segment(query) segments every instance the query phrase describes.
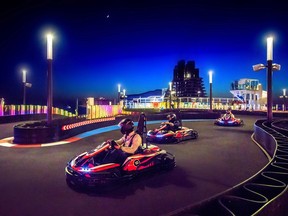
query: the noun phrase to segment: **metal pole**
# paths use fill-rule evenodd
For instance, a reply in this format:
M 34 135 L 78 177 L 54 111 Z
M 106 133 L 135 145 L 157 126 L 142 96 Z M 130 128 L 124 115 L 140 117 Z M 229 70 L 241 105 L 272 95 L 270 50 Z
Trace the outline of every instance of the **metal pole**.
M 210 84 L 210 110 L 212 113 L 212 81 Z
M 75 115 L 78 116 L 78 106 L 79 108 L 78 97 L 76 100 L 76 104 Z
M 47 95 L 47 121 L 48 125 L 50 125 L 52 120 L 52 110 L 53 104 L 52 99 L 53 101 L 52 96 L 52 59 L 48 59 L 48 67 L 47 78 L 48 82 Z
M 172 94 L 170 90 L 170 110 L 172 107 Z
M 210 70 L 208 73 L 209 75 L 210 91 L 210 112 L 212 112 L 212 77 L 213 71 Z
M 119 106 L 120 103 L 120 92 L 118 92 L 118 97 L 117 102 Z
M 169 107 L 171 110 L 172 102 L 172 82 L 169 82 L 169 87 L 170 99 L 169 103 L 170 107 Z
M 267 60 L 267 119 L 270 124 L 272 121 L 273 116 L 272 109 L 273 105 L 272 90 L 272 60 Z
M 26 105 L 26 83 L 23 83 L 23 105 Z
M 117 104 L 120 105 L 120 98 L 121 94 L 120 96 L 121 90 L 121 86 L 122 85 L 118 84 L 118 93 Z

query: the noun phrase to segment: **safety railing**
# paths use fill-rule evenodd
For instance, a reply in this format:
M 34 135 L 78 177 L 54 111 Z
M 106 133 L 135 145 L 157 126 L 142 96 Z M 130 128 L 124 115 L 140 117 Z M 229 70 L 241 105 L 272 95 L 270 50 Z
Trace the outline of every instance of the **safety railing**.
M 268 150 L 266 154 L 270 160 L 266 166 L 255 175 L 236 186 L 218 195 L 200 203 L 173 212 L 168 215 L 195 215 L 204 216 L 213 214 L 214 215 L 224 216 L 251 215 L 286 215 L 287 211 L 288 170 L 288 130 L 280 129 L 273 124 L 269 124 L 263 120 L 258 120 L 254 125 L 256 137 L 255 135 L 254 138 L 263 148 Z

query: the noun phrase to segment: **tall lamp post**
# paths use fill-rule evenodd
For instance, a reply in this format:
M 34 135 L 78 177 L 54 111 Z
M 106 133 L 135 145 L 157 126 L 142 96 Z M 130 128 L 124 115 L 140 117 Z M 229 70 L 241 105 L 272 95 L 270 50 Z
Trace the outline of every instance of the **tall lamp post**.
M 213 71 L 209 71 L 209 77 L 210 91 L 210 112 L 212 112 L 212 77 Z
M 283 98 L 283 111 L 287 110 L 286 109 L 286 100 L 287 96 L 286 93 L 286 89 L 283 89 L 283 95 L 280 96 L 280 98 Z
M 172 82 L 169 82 L 169 88 L 170 98 L 169 103 L 170 101 L 169 105 L 170 103 L 170 108 L 171 110 L 172 102 Z
M 261 64 L 253 65 L 253 69 L 254 71 L 258 71 L 262 69 L 267 68 L 267 120 L 270 124 L 272 122 L 273 116 L 272 110 L 273 104 L 272 85 L 272 71 L 279 70 L 280 70 L 281 66 L 278 64 L 274 64 L 272 63 L 273 59 L 273 37 L 268 37 L 267 40 L 267 65 Z
M 123 89 L 123 106 L 125 109 L 126 105 L 125 107 L 126 103 L 126 89 Z
M 120 98 L 121 86 L 122 85 L 118 84 L 118 102 L 116 103 L 120 104 Z
M 24 76 L 22 76 L 23 90 L 23 105 L 27 104 L 26 103 L 26 85 L 25 87 L 26 81 L 26 70 L 22 70 L 22 75 Z
M 51 34 L 47 34 L 47 59 L 48 65 L 47 78 L 48 82 L 47 91 L 47 121 L 48 125 L 50 125 L 52 120 L 52 115 L 53 99 L 52 78 L 52 68 L 53 50 L 53 35 Z
M 30 88 L 31 86 L 32 88 L 32 84 L 31 83 L 27 83 L 26 79 L 26 75 L 27 71 L 26 70 L 22 70 L 22 76 L 23 90 L 23 105 L 26 105 L 26 87 Z

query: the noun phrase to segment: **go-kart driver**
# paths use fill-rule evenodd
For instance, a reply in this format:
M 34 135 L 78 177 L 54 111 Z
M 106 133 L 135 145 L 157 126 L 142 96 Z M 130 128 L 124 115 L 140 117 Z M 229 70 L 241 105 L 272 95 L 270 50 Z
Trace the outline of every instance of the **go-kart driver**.
M 236 118 L 235 117 L 233 113 L 232 115 L 232 111 L 231 107 L 227 107 L 229 108 L 227 109 L 225 114 L 224 114 L 222 118 L 224 120 L 228 120 Z
M 161 128 L 155 129 L 155 133 L 156 132 L 163 130 L 169 131 L 170 130 L 175 132 L 175 131 L 179 129 L 180 125 L 180 123 L 178 119 L 177 121 L 176 115 L 174 113 L 167 115 L 168 122 L 167 120 L 167 122 L 163 122 L 160 124 L 164 126 L 159 127 Z
M 119 122 L 120 130 L 123 135 L 124 136 L 117 140 L 113 140 L 107 141 L 112 145 L 114 149 L 111 151 L 109 156 L 105 158 L 105 163 L 109 163 L 113 162 L 120 163 L 122 164 L 126 159 L 129 156 L 137 153 L 141 151 L 142 140 L 141 136 L 134 131 L 134 124 L 132 120 L 128 118 L 125 118 Z

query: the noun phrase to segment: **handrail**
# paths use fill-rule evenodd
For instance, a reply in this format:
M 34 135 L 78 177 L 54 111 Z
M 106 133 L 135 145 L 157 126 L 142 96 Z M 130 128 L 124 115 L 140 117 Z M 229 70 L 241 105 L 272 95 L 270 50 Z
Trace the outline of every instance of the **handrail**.
M 270 159 L 268 164 L 254 176 L 234 187 L 214 197 L 196 204 L 171 213 L 169 215 L 176 215 L 178 216 L 190 214 L 195 215 L 211 215 L 211 211 L 215 215 L 227 216 L 246 215 L 255 215 L 269 210 L 266 207 L 271 205 L 278 200 L 279 204 L 268 213 L 271 215 L 279 215 L 282 210 L 280 207 L 288 209 L 285 205 L 280 205 L 281 202 L 285 202 L 285 198 L 280 198 L 288 191 L 288 130 L 286 135 L 282 130 L 279 133 L 279 128 L 273 126 L 273 124 L 269 124 L 264 120 L 258 120 L 254 125 L 255 130 L 254 137 L 256 142 L 261 142 L 262 149 L 265 149 Z

